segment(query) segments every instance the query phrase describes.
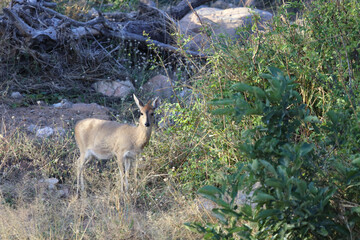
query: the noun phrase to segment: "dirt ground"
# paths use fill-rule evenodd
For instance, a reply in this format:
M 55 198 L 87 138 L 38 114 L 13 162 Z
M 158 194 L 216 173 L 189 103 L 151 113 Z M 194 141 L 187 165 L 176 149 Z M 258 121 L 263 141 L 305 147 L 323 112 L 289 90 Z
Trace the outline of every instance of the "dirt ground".
M 0 104 L 1 128 L 0 134 L 4 135 L 8 132 L 17 129 L 35 133 L 35 129 L 38 129 L 46 127 L 63 129 L 66 131 L 72 130 L 77 121 L 90 117 L 108 120 L 110 117 L 109 109 L 94 103 L 88 104 L 82 103 L 70 104 L 72 103 L 60 104 L 56 107 L 53 105 L 40 104 L 27 107 L 19 107 L 13 108 L 8 105 L 10 104 Z

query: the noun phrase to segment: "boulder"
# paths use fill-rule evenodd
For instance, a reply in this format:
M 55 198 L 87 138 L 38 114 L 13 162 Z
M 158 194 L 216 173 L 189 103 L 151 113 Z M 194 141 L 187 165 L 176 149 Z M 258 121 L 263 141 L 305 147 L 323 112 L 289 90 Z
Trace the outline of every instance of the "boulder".
M 50 127 L 46 127 L 38 129 L 37 129 L 36 133 L 36 137 L 45 138 L 49 137 L 50 136 L 54 133 L 54 130 Z
M 239 27 L 241 27 L 252 24 L 252 16 L 254 12 L 261 17 L 259 28 L 261 28 L 264 23 L 272 19 L 272 15 L 270 12 L 242 7 L 222 9 L 207 7 L 200 7 L 195 9 L 197 14 L 191 12 L 181 19 L 179 23 L 180 32 L 185 35 L 185 39 L 189 36 L 192 40 L 187 45 L 188 49 L 195 51 L 205 49 L 207 48 L 209 39 L 203 32 L 204 25 L 212 31 L 214 35 L 218 35 L 223 34 L 235 39 L 239 37 L 236 32 Z M 200 17 L 201 23 L 199 20 Z
M 61 102 L 53 104 L 52 106 L 55 108 L 71 108 L 71 107 L 73 103 L 67 100 L 68 99 L 64 99 L 62 100 L 61 101 Z
M 60 181 L 56 178 L 46 178 L 48 179 L 43 179 L 39 180 L 39 183 L 45 183 L 43 184 L 47 185 L 48 189 L 51 190 L 55 189 L 55 185 Z
M 21 92 L 12 92 L 11 94 L 11 98 L 16 99 L 21 99 L 24 97 L 19 93 Z
M 134 85 L 128 80 L 126 81 L 100 81 L 93 84 L 93 88 L 98 92 L 110 97 L 115 97 L 124 98 L 128 96 L 131 93 L 135 91 Z
M 149 80 L 144 84 L 142 88 L 145 93 L 149 93 L 155 96 L 159 97 L 163 99 L 170 99 L 173 94 L 173 91 L 171 81 L 168 77 L 160 74 L 155 76 Z

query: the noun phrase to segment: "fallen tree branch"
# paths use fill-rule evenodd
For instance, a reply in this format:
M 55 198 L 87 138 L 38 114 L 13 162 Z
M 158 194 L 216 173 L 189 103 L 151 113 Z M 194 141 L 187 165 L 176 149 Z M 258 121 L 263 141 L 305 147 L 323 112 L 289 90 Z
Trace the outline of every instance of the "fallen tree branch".
M 184 53 L 195 57 L 205 58 L 207 56 L 203 54 L 202 53 L 193 51 L 185 50 L 175 47 L 171 45 L 147 38 L 143 36 L 124 31 L 104 31 L 102 32 L 105 36 L 112 37 L 122 39 L 122 40 L 135 41 L 139 43 L 144 47 L 148 47 L 153 45 L 154 48 L 159 47 L 159 48 L 170 52 L 182 54 Z
M 36 39 L 40 37 L 38 36 L 46 36 L 51 39 L 56 41 L 57 40 L 56 31 L 54 27 L 50 27 L 44 30 L 38 30 L 33 28 L 28 25 L 13 11 L 7 8 L 4 8 L 3 10 L 5 14 L 13 23 L 19 31 L 20 33 L 26 37 L 30 37 L 32 39 Z

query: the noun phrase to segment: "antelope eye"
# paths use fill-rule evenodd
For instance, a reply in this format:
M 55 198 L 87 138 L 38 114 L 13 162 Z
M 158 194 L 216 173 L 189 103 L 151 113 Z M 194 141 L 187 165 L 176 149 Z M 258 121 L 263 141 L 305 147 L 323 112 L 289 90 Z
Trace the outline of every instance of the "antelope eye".
M 140 115 L 143 115 L 142 111 L 141 113 L 140 111 Z

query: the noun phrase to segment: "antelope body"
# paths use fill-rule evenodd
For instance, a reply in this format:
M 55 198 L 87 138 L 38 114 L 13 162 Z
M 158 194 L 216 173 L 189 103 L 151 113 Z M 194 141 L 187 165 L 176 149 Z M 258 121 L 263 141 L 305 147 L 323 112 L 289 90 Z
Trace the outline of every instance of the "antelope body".
M 83 192 L 84 188 L 84 183 L 83 174 L 84 166 L 93 156 L 99 159 L 109 159 L 115 156 L 119 167 L 120 175 L 120 182 L 121 192 L 124 188 L 124 172 L 125 174 L 125 188 L 128 189 L 128 176 L 132 163 L 134 163 L 136 168 L 136 155 L 142 152 L 143 148 L 147 145 L 150 139 L 153 123 L 153 115 L 158 103 L 158 97 L 152 102 L 150 101 L 145 105 L 133 95 L 135 101 L 140 111 L 139 125 L 135 126 L 127 124 L 121 124 L 117 122 L 91 118 L 82 120 L 77 123 L 75 127 L 75 139 L 80 151 L 80 156 L 77 161 L 77 192 L 79 192 L 79 187 Z

